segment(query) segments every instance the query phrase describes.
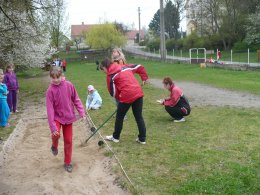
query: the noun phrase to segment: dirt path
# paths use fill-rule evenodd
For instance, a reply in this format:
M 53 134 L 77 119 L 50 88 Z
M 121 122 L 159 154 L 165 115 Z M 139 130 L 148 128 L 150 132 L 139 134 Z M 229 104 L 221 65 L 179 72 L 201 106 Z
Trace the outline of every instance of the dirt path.
M 73 148 L 73 153 L 72 162 L 74 168 L 72 173 L 65 172 L 63 166 L 63 139 L 60 139 L 59 149 L 59 153 L 57 157 L 53 156 L 50 150 L 51 143 L 50 134 L 47 123 L 45 107 L 44 98 L 39 102 L 35 103 L 31 102 L 24 105 L 25 109 L 21 112 L 21 118 L 18 122 L 16 128 L 7 141 L 2 146 L 3 150 L 0 154 L 0 194 L 88 194 L 93 195 L 120 194 L 124 195 L 130 193 L 122 189 L 116 181 L 116 177 L 111 170 L 114 164 L 113 159 L 104 156 L 105 148 L 101 148 L 97 145 L 98 139 L 96 136 L 88 142 L 87 146 L 82 147 L 81 143 L 89 134 L 89 128 L 85 122 L 78 122 L 74 123 Z
M 228 106 L 232 107 L 255 108 L 260 108 L 260 96 L 240 92 L 232 91 L 227 90 L 213 87 L 207 85 L 181 81 L 176 81 L 176 85 L 183 89 L 184 94 L 188 97 L 190 102 L 192 106 L 208 106 L 206 105 L 215 106 Z M 158 79 L 150 79 L 150 83 L 156 87 L 161 88 L 163 88 L 162 81 Z

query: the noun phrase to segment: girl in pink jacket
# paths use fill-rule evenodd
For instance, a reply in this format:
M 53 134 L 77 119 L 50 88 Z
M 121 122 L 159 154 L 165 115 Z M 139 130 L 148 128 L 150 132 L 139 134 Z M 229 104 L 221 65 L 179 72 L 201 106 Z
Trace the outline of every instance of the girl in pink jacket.
M 83 105 L 79 98 L 76 90 L 72 83 L 62 78 L 62 70 L 58 67 L 53 67 L 50 71 L 51 83 L 48 88 L 46 95 L 46 103 L 47 111 L 49 126 L 51 131 L 52 137 L 52 144 L 51 151 L 55 157 L 58 153 L 58 143 L 60 136 L 60 131 L 62 126 L 64 141 L 64 167 L 67 172 L 72 172 L 72 166 L 71 162 L 72 152 L 72 123 L 76 121 L 76 117 L 74 111 L 74 107 L 76 108 L 82 118 L 85 119 L 85 113 Z
M 174 118 L 174 122 L 184 122 L 185 120 L 184 116 L 186 116 L 190 114 L 191 109 L 189 103 L 187 99 L 184 95 L 181 89 L 175 85 L 170 77 L 165 77 L 163 80 L 164 89 L 165 88 L 167 89 L 171 92 L 170 97 L 164 99 L 158 100 L 157 99 L 158 103 L 159 103 L 165 106 L 165 110 Z

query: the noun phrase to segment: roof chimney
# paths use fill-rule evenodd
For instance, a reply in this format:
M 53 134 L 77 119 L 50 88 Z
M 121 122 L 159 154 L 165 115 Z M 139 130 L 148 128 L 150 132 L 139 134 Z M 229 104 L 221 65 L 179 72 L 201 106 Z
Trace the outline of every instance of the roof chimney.
M 82 22 L 82 25 L 84 25 L 84 22 Z

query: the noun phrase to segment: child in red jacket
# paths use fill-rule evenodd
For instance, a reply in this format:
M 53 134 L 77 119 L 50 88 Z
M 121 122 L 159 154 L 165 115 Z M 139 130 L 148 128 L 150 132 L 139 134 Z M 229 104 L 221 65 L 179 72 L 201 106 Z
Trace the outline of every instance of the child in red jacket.
M 157 100 L 157 102 L 165 106 L 165 110 L 174 118 L 174 122 L 184 122 L 185 120 L 184 116 L 186 116 L 190 114 L 191 109 L 189 103 L 187 99 L 184 95 L 181 89 L 175 85 L 170 77 L 165 77 L 163 80 L 163 84 L 165 89 L 168 89 L 171 93 L 169 98 L 161 99 L 162 100 Z
M 117 107 L 117 111 L 114 131 L 113 135 L 107 136 L 106 137 L 107 140 L 115 142 L 119 142 L 121 131 L 123 127 L 123 121 L 126 114 L 130 107 L 132 107 L 133 112 L 139 131 L 138 137 L 136 141 L 141 144 L 146 144 L 146 129 L 144 121 L 142 114 L 143 100 L 144 95 L 141 87 L 134 75 L 134 73 L 138 73 L 142 79 L 143 83 L 147 82 L 148 76 L 143 66 L 138 64 L 129 65 L 121 65 L 112 63 L 109 59 L 105 59 L 101 64 L 101 69 L 106 73 L 107 77 L 107 87 L 110 95 L 117 99 L 119 102 Z

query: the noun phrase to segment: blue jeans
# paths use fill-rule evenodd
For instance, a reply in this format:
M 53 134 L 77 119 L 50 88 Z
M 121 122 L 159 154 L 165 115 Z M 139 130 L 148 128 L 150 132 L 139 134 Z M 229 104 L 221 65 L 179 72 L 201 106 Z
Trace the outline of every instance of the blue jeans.
M 119 102 L 117 107 L 117 111 L 115 125 L 113 136 L 115 139 L 119 139 L 120 138 L 121 130 L 122 132 L 124 118 L 126 114 L 130 107 L 132 107 L 133 114 L 134 116 L 138 127 L 139 133 L 138 137 L 140 141 L 145 142 L 146 140 L 146 129 L 144 121 L 142 114 L 143 100 L 143 98 L 142 97 L 132 102 L 134 103 L 123 103 Z

